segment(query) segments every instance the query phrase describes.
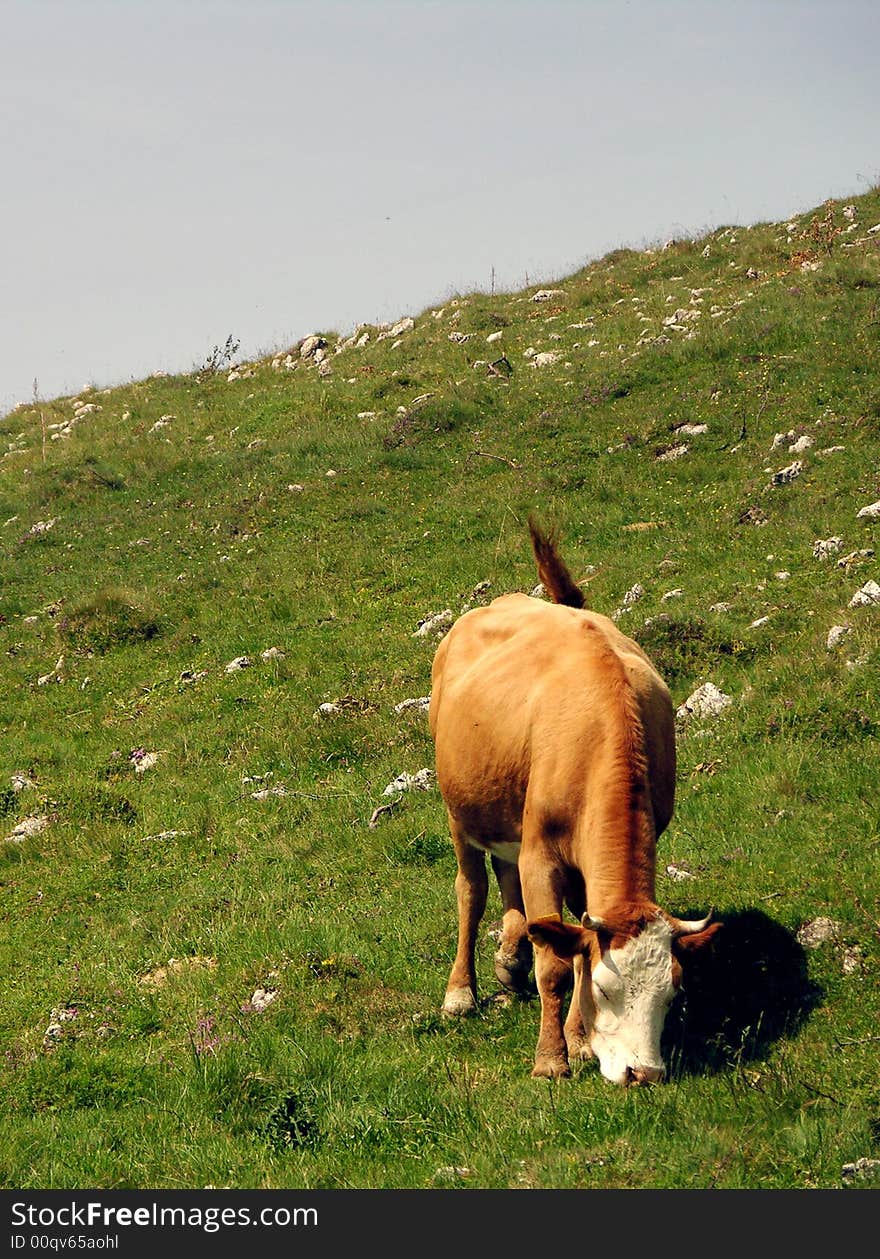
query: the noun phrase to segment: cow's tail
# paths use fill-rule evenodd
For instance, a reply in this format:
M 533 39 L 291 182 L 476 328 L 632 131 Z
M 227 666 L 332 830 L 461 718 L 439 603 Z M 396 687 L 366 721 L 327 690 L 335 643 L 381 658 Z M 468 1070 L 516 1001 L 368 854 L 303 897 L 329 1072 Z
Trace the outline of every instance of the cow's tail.
M 529 516 L 528 525 L 540 579 L 546 591 L 554 602 L 577 608 L 585 608 L 586 600 L 583 592 L 573 579 L 569 570 L 558 553 L 556 531 L 549 533 L 541 528 L 533 517 Z

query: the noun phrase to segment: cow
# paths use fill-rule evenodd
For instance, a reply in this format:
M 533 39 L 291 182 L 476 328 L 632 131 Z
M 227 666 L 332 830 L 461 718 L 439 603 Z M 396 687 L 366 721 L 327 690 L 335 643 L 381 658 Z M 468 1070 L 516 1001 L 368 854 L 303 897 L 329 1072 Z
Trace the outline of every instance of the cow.
M 681 984 L 683 956 L 705 945 L 722 925 L 709 919 L 683 920 L 660 908 L 655 899 L 656 844 L 672 817 L 676 770 L 674 717 L 669 690 L 643 650 L 609 618 L 591 610 L 560 555 L 556 537 L 530 518 L 529 529 L 539 577 L 550 600 L 513 592 L 463 614 L 439 644 L 433 661 L 429 724 L 435 746 L 436 770 L 457 858 L 458 941 L 442 1007 L 444 1017 L 466 1015 L 478 1011 L 474 944 L 488 896 L 487 854 L 499 885 L 504 919 L 493 967 L 500 984 L 518 995 L 529 994 L 532 962 L 542 1011 L 532 1076 L 553 1078 L 569 1076 L 571 1061 L 595 1057 L 604 1078 L 622 1085 L 655 1083 L 666 1078 L 660 1043 L 666 1012 Z M 563 1023 L 563 1003 L 570 988 L 571 1002 Z M 566 906 L 578 923 L 562 919 Z

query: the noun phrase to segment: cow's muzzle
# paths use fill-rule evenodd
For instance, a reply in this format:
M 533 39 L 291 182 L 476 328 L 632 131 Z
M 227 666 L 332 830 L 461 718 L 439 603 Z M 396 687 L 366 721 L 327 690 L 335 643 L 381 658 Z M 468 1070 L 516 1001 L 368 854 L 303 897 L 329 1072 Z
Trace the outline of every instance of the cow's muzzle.
M 626 1070 L 625 1086 L 653 1084 L 663 1082 L 666 1077 L 665 1066 L 641 1066 L 635 1067 L 627 1065 Z

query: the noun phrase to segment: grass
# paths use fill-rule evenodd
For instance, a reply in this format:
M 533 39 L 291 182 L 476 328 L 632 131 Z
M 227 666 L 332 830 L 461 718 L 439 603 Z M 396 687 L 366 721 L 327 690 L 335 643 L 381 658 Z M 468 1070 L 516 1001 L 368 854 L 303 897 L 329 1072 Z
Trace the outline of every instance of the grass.
M 876 522 L 856 512 L 880 498 L 880 241 L 877 191 L 779 223 L 727 229 L 651 252 L 618 251 L 539 291 L 451 297 L 393 340 L 373 326 L 361 348 L 326 330 L 324 363 L 292 353 L 234 366 L 225 350 L 198 372 L 100 390 L 32 405 L 0 420 L 0 636 L 4 665 L 0 759 L 0 1049 L 5 1067 L 0 1159 L 4 1187 L 845 1188 L 844 1164 L 880 1157 L 880 1094 L 876 1080 L 878 1008 L 878 607 L 849 607 L 854 592 L 877 575 Z M 708 680 L 734 699 L 718 720 L 681 725 L 676 815 L 659 848 L 663 905 L 684 917 L 714 907 L 726 926 L 711 957 L 692 970 L 665 1032 L 673 1083 L 661 1089 L 615 1090 L 588 1064 L 558 1084 L 529 1078 L 538 1018 L 534 1003 L 502 1000 L 492 974 L 492 939 L 480 935 L 481 1014 L 459 1025 L 438 1016 L 455 937 L 453 856 L 437 791 L 408 793 L 369 824 L 391 779 L 433 763 L 424 713 L 395 706 L 428 693 L 434 638 L 414 635 L 426 616 L 536 584 L 524 521 L 531 510 L 561 526 L 564 554 L 598 610 L 614 613 L 637 582 L 644 592 L 618 619 L 653 655 L 679 703 Z M 833 935 L 811 948 L 796 933 L 819 917 L 833 920 Z M 840 551 L 815 559 L 814 542 L 840 536 Z M 804 466 L 787 485 L 772 477 L 797 458 Z M 827 632 L 840 623 L 850 632 L 828 651 Z M 29 817 L 41 828 L 6 840 Z M 559 357 L 534 368 L 529 350 Z

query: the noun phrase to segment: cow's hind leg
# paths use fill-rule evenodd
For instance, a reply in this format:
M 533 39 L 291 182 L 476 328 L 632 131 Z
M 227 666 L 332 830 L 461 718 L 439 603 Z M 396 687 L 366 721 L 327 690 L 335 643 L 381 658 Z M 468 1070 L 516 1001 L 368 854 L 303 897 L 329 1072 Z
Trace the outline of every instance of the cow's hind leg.
M 477 929 L 485 909 L 488 891 L 488 877 L 484 853 L 471 845 L 455 822 L 450 817 L 450 828 L 458 862 L 458 871 L 455 882 L 458 916 L 458 938 L 456 955 L 449 977 L 441 1012 L 446 1016 L 456 1016 L 474 1013 L 477 1009 L 475 955 Z
M 492 863 L 501 895 L 503 911 L 502 934 L 494 959 L 495 976 L 504 987 L 520 995 L 533 992 L 529 978 L 532 962 L 532 947 L 528 937 L 518 867 L 515 863 L 508 862 L 492 855 Z

